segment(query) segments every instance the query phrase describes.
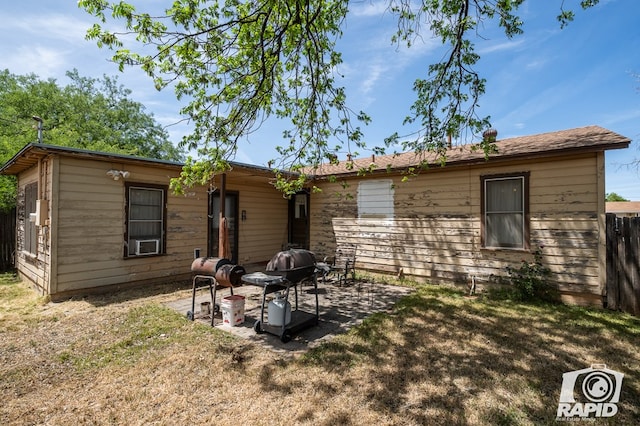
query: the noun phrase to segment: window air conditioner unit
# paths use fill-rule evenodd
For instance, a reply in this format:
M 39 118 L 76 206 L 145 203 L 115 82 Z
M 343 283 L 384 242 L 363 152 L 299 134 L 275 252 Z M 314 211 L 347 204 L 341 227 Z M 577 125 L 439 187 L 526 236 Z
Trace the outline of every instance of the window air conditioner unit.
M 159 239 L 154 239 L 152 240 L 136 240 L 135 255 L 144 255 L 159 254 Z

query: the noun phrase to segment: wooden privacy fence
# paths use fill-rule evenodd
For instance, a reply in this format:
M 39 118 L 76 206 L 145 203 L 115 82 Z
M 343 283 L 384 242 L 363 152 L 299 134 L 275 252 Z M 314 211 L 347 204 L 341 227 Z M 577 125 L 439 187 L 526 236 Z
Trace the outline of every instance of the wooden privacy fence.
M 5 272 L 14 269 L 14 257 L 16 237 L 16 210 L 13 209 L 9 211 L 0 211 L 0 272 Z
M 606 307 L 613 310 L 620 310 L 640 317 L 640 217 L 617 217 L 609 212 L 606 216 L 607 254 L 606 275 Z

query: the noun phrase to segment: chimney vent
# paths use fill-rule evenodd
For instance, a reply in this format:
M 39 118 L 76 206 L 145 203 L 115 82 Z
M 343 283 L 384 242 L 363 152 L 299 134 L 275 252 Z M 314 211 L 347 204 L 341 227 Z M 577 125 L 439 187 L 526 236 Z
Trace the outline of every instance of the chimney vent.
M 498 132 L 496 129 L 491 128 L 486 130 L 483 133 L 483 141 L 494 142 L 496 141 Z

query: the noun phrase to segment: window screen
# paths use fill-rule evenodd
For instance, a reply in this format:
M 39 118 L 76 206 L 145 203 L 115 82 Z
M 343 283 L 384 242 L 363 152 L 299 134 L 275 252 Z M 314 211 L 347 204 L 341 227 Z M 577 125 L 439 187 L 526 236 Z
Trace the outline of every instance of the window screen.
M 130 186 L 128 189 L 128 215 L 127 219 L 128 241 L 128 256 L 157 254 L 162 252 L 164 231 L 164 209 L 166 190 L 161 188 L 151 188 L 136 186 Z
M 526 201 L 525 196 L 526 188 L 524 175 L 513 177 L 487 178 L 483 179 L 484 187 L 484 246 L 492 248 L 525 248 L 527 231 L 526 222 Z
M 392 179 L 385 179 L 379 180 L 363 181 L 359 183 L 358 190 L 358 213 L 359 217 L 371 217 L 392 218 L 394 214 L 394 191 Z
M 38 195 L 38 187 L 37 183 L 32 183 L 25 186 L 25 191 L 24 195 L 25 199 L 25 221 L 23 241 L 23 250 L 34 255 L 37 254 L 37 229 L 35 221 L 36 206 Z

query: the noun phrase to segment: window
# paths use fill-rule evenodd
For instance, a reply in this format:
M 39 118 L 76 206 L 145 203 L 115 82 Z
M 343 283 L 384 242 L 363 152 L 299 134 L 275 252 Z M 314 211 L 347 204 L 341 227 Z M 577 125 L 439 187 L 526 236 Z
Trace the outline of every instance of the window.
M 307 216 L 306 212 L 307 200 L 307 195 L 305 194 L 296 194 L 294 199 L 295 205 L 295 218 L 298 219 L 305 219 Z
M 361 181 L 358 186 L 358 213 L 359 217 L 392 218 L 394 214 L 394 192 L 393 181 L 389 179 L 377 180 Z
M 489 248 L 501 248 L 528 249 L 529 243 L 528 196 L 528 187 L 529 173 L 513 175 L 482 177 L 482 246 Z
M 36 207 L 38 195 L 38 187 L 37 183 L 32 183 L 25 186 L 24 199 L 25 218 L 23 242 L 23 250 L 34 255 L 37 254 L 37 238 L 36 215 Z
M 165 231 L 165 201 L 167 191 L 166 187 L 145 186 L 136 184 L 127 185 L 127 213 L 126 217 L 127 245 L 125 256 L 144 256 L 164 253 L 165 243 L 164 239 Z

